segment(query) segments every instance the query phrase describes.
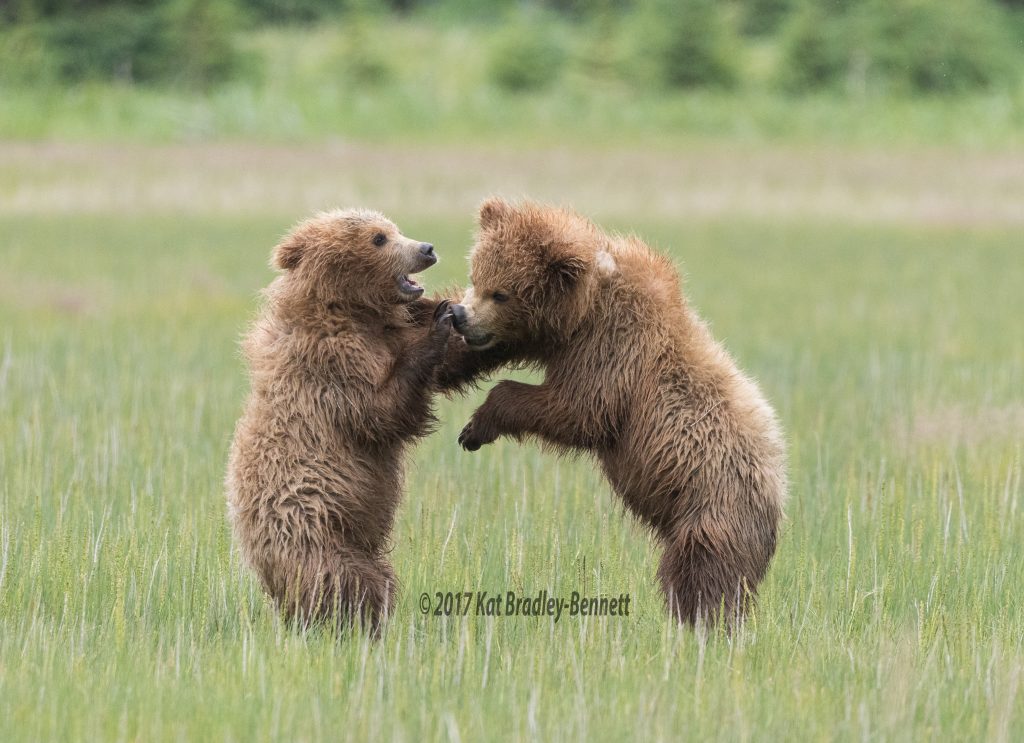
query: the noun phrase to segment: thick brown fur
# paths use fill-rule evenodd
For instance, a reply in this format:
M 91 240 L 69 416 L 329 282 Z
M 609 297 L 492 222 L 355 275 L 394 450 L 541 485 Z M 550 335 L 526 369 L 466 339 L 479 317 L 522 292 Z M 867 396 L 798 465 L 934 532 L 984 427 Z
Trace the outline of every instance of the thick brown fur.
M 283 273 L 266 289 L 264 308 L 242 344 L 251 376 L 251 392 L 232 444 L 227 479 L 230 520 L 242 554 L 286 618 L 306 624 L 319 621 L 354 622 L 377 630 L 393 605 L 397 581 L 386 556 L 395 513 L 403 487 L 403 453 L 408 443 L 428 432 L 433 420 L 430 404 L 436 373 L 452 333 L 447 304 L 417 299 L 421 291 L 407 277 L 437 261 L 430 245 L 406 239 L 390 221 L 376 212 L 354 210 L 323 213 L 297 226 L 275 249 L 272 262 Z
M 536 364 L 547 372 L 540 386 L 505 380 L 497 384 L 463 430 L 459 442 L 471 451 L 500 437 L 535 438 L 556 449 L 592 453 L 628 509 L 652 529 L 664 548 L 658 573 L 670 612 L 684 622 L 732 625 L 746 611 L 774 553 L 786 489 L 784 441 L 775 416 L 754 382 L 744 375 L 684 298 L 672 263 L 635 238 L 610 236 L 574 212 L 531 203 L 513 204 L 493 198 L 481 206 L 478 236 L 471 254 L 471 286 L 460 305 L 453 306 L 456 328 L 488 358 L 482 368 L 494 368 L 498 358 Z

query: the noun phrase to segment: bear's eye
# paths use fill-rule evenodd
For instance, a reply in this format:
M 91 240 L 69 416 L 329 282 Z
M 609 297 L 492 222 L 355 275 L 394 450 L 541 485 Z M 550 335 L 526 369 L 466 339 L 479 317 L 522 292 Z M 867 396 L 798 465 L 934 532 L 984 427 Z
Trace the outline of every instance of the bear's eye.
M 492 298 L 495 302 L 502 303 L 507 302 L 509 298 L 507 294 L 500 292 L 495 292 L 492 294 Z
M 387 241 L 386 235 L 382 233 L 378 233 L 373 237 L 372 241 L 374 245 L 379 247 L 384 245 Z

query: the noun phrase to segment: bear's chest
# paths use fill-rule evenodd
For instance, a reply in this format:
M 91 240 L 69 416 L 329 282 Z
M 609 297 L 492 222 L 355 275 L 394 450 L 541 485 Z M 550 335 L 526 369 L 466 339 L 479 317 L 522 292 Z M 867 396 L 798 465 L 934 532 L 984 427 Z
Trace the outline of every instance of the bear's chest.
M 410 329 L 406 326 L 395 324 L 384 324 L 380 331 L 379 340 L 382 346 L 393 359 L 399 357 L 405 347 L 410 342 L 409 333 Z

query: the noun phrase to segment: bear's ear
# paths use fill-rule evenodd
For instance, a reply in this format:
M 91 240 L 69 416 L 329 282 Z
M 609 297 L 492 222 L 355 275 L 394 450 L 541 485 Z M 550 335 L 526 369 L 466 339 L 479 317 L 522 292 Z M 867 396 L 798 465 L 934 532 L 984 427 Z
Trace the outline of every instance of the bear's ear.
M 566 256 L 552 259 L 549 263 L 547 269 L 547 276 L 553 287 L 560 292 L 565 292 L 573 288 L 582 279 L 587 267 L 585 261 L 575 256 Z
M 300 263 L 305 246 L 305 239 L 296 233 L 292 233 L 287 236 L 274 248 L 272 256 L 272 262 L 273 266 L 280 270 L 291 270 L 296 268 Z
M 510 204 L 500 197 L 490 197 L 481 204 L 479 211 L 479 223 L 481 227 L 486 228 L 492 226 L 503 219 L 510 213 L 512 208 Z

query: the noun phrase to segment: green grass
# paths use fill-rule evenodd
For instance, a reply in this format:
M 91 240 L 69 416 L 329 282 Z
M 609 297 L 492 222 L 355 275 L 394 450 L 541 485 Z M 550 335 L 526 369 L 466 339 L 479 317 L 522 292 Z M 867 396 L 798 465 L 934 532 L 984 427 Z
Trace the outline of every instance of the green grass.
M 794 97 L 780 92 L 776 83 L 777 49 L 758 44 L 742 51 L 741 66 L 748 69 L 745 86 L 734 92 L 673 92 L 630 76 L 630 34 L 612 41 L 589 29 L 551 20 L 551 32 L 564 46 L 569 62 L 547 89 L 519 94 L 503 91 L 489 78 L 491 48 L 501 27 L 386 18 L 367 26 L 362 54 L 387 70 L 378 84 L 358 83 L 346 72 L 352 65 L 351 42 L 342 26 L 327 24 L 311 29 L 279 29 L 249 33 L 240 40 L 249 57 L 260 62 L 247 78 L 207 93 L 96 82 L 70 87 L 38 80 L 29 84 L 0 81 L 0 139 L 165 142 L 238 139 L 285 142 L 342 139 L 455 143 L 499 141 L 524 145 L 572 140 L 594 146 L 625 141 L 671 147 L 703 141 L 826 143 L 849 145 L 944 145 L 987 150 L 1024 145 L 1024 83 L 964 96 L 919 97 L 828 93 Z M 21 60 L 16 56 L 5 61 L 14 69 Z
M 251 315 L 271 243 L 297 214 L 231 217 L 1 216 L 0 293 L 0 735 L 4 740 L 539 739 L 990 739 L 1021 740 L 1024 655 L 1024 520 L 1021 477 L 1024 371 L 1024 267 L 1014 229 L 940 230 L 768 221 L 625 223 L 671 251 L 688 273 L 687 292 L 745 368 L 757 377 L 781 414 L 790 444 L 792 484 L 787 523 L 756 614 L 735 637 L 697 635 L 667 622 L 654 577 L 658 557 L 650 538 L 627 518 L 593 467 L 504 442 L 472 455 L 459 451 L 454 437 L 480 396 L 439 404 L 442 428 L 415 450 L 391 555 L 404 587 L 383 642 L 285 630 L 232 550 L 221 487 L 227 447 L 246 388 L 236 341 Z M 536 591 L 631 593 L 633 616 L 601 619 L 437 618 L 419 614 L 419 593 L 451 590 Z M 402 219 L 407 234 L 430 237 L 448 259 L 464 252 L 470 218 Z M 464 277 L 462 260 L 445 260 L 426 278 L 435 286 Z

